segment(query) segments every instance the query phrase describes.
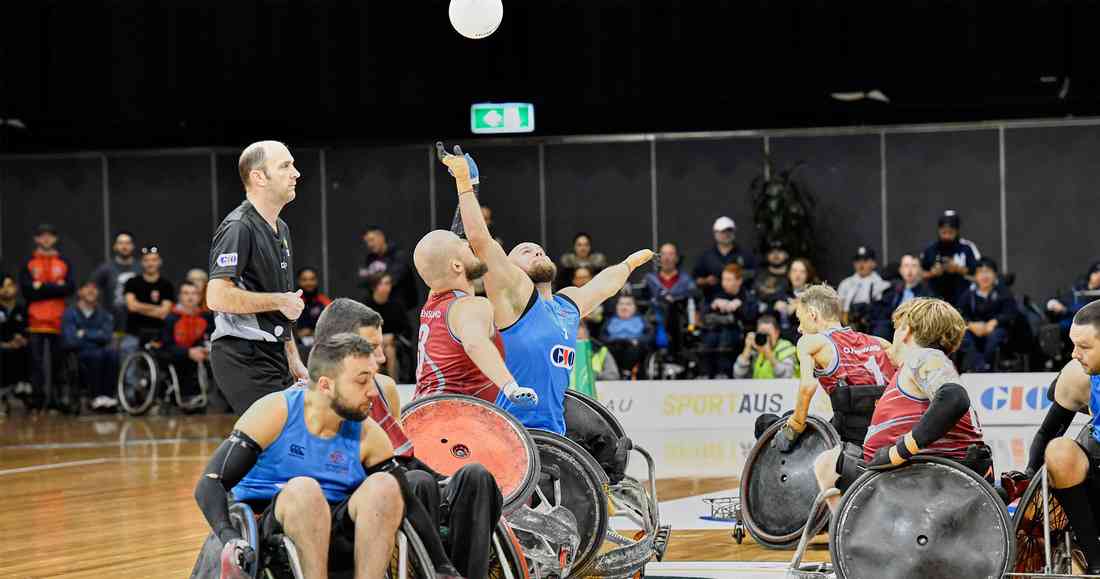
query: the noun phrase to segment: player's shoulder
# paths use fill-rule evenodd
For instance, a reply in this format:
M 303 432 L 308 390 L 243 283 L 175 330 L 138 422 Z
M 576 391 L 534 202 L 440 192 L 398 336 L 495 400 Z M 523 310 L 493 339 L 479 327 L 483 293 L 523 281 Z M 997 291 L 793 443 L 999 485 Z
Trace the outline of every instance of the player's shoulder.
M 386 394 L 397 393 L 397 388 L 396 381 L 390 376 L 383 374 L 376 374 L 375 377 L 376 382 Z
M 947 381 L 957 380 L 959 375 L 955 365 L 945 353 L 940 350 L 932 348 L 917 348 L 905 359 L 905 365 L 909 370 L 915 382 L 924 389 L 930 386 L 938 386 Z
M 284 392 L 280 391 L 268 394 L 259 399 L 248 408 L 237 422 L 235 428 L 249 435 L 264 448 L 273 443 L 285 427 L 289 412 L 288 405 Z
M 825 335 L 820 333 L 802 335 L 798 340 L 796 345 L 799 350 L 809 351 L 812 352 L 824 346 L 830 342 L 829 338 Z

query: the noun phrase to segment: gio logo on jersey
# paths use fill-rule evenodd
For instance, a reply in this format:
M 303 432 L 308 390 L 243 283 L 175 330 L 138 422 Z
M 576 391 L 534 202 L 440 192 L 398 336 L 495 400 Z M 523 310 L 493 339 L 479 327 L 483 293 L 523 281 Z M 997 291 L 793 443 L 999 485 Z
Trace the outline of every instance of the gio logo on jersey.
M 550 352 L 550 361 L 553 366 L 569 370 L 573 368 L 575 360 L 575 349 L 561 345 L 555 345 Z

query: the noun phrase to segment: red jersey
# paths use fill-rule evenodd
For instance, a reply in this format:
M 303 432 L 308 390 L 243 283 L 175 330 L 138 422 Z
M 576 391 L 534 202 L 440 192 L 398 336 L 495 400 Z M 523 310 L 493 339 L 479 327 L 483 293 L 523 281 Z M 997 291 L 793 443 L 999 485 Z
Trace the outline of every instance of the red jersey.
M 814 375 L 827 393 L 831 394 L 840 386 L 854 387 L 865 386 L 885 386 L 893 379 L 897 370 L 877 338 L 846 328 L 834 328 L 823 333 L 833 346 L 835 354 L 832 366 L 822 370 L 814 368 Z
M 902 375 L 910 375 L 912 372 L 897 372 L 876 405 L 863 447 L 865 461 L 870 461 L 878 449 L 895 444 L 898 438 L 912 431 L 930 405 L 930 400 L 919 398 L 908 393 L 898 384 Z M 958 460 L 965 459 L 969 445 L 983 443 L 982 430 L 972 407 L 950 430 L 944 437 L 934 442 L 920 452 Z M 933 355 L 945 356 L 938 350 Z M 952 363 L 948 360 L 943 360 L 947 365 Z
M 417 382 L 413 400 L 427 395 L 447 393 L 462 394 L 478 397 L 491 403 L 495 403 L 499 388 L 482 373 L 467 355 L 461 343 L 450 330 L 448 319 L 448 309 L 457 299 L 466 296 L 464 292 L 454 290 L 430 294 L 421 312 L 418 340 Z M 504 348 L 499 332 L 494 329 L 492 341 L 503 358 Z
M 383 388 L 375 377 L 375 385 L 378 399 L 372 404 L 370 417 L 382 428 L 387 435 L 393 447 L 395 456 L 408 457 L 413 457 L 413 444 L 397 421 L 393 419 Z

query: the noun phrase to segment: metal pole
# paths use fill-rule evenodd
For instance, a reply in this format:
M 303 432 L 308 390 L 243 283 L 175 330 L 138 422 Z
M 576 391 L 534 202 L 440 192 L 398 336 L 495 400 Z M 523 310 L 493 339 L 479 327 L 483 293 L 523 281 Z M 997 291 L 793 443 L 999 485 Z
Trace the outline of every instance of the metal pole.
M 888 230 L 888 218 L 887 205 L 888 199 L 886 149 L 886 144 L 885 131 L 879 133 L 880 139 L 880 193 L 882 209 L 881 210 L 882 242 L 883 263 L 889 263 Z
M 1045 563 L 1044 572 L 1048 574 L 1052 572 L 1050 531 L 1049 510 L 1049 501 L 1048 478 L 1047 470 L 1045 466 L 1041 469 L 1042 477 L 1042 498 L 1044 537 L 1044 545 Z
M 658 236 L 658 192 L 657 169 L 657 159 L 656 140 L 650 140 L 650 185 L 651 207 L 652 229 L 652 243 L 651 247 L 656 251 L 659 243 Z
M 104 252 L 104 260 L 109 261 L 111 257 L 110 220 L 109 183 L 109 176 L 108 161 L 106 155 L 100 155 L 101 165 L 102 183 L 101 187 L 103 211 L 104 211 L 103 226 Z
M 327 170 L 325 148 L 319 149 L 319 162 L 321 205 L 322 256 L 323 272 L 323 286 L 326 292 L 331 292 L 330 279 L 328 229 L 327 192 Z

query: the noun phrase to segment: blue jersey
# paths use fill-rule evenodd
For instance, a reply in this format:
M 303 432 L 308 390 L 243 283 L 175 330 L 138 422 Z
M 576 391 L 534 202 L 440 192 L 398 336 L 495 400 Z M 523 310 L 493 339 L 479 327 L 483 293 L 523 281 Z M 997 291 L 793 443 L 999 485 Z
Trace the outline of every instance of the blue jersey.
M 1090 391 L 1089 406 L 1091 414 L 1090 424 L 1092 436 L 1100 443 L 1100 375 L 1090 375 Z
M 576 335 L 581 320 L 578 306 L 566 296 L 557 293 L 550 301 L 541 299 L 536 289 L 523 314 L 513 325 L 500 331 L 504 344 L 506 366 L 520 386 L 531 388 L 537 393 L 540 402 L 533 408 L 519 408 L 509 402 L 503 392 L 497 395 L 497 404 L 511 413 L 526 427 L 545 430 L 565 435 L 564 400 L 575 358 Z
M 367 477 L 360 458 L 361 423 L 344 420 L 338 432 L 333 438 L 321 438 L 308 431 L 304 419 L 305 388 L 293 387 L 282 392 L 286 402 L 288 411 L 286 423 L 277 439 L 260 454 L 256 464 L 232 490 L 233 499 L 241 501 L 270 501 L 290 479 L 301 476 L 312 478 L 319 483 L 326 498 L 331 503 L 337 503 L 347 498 Z

